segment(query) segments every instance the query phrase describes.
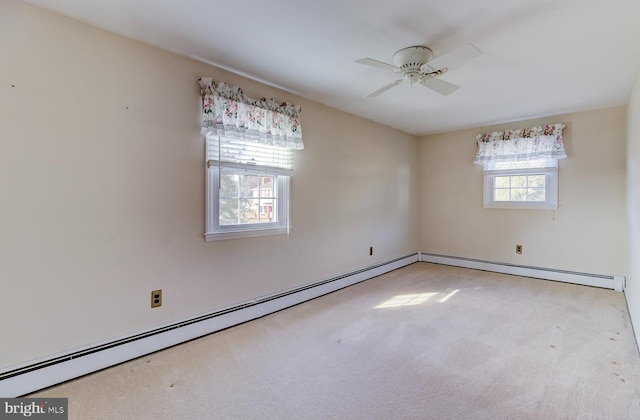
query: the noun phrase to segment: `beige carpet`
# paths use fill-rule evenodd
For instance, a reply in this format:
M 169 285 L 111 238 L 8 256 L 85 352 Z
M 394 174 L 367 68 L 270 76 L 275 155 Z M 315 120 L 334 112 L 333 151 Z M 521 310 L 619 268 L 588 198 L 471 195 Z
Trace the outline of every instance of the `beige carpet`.
M 418 263 L 249 323 L 162 351 L 32 395 L 38 397 L 69 397 L 70 419 L 607 419 L 640 419 L 640 358 L 636 350 L 623 293 L 600 289 L 423 263 Z

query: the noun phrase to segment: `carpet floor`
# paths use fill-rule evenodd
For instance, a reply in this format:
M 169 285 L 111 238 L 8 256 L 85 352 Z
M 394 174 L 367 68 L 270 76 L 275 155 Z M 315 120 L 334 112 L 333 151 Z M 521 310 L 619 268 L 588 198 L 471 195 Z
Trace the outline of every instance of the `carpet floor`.
M 595 288 L 425 263 L 417 263 L 251 322 L 165 350 L 35 393 L 29 397 L 69 397 L 69 419 L 602 419 L 640 419 L 640 362 L 623 293 Z

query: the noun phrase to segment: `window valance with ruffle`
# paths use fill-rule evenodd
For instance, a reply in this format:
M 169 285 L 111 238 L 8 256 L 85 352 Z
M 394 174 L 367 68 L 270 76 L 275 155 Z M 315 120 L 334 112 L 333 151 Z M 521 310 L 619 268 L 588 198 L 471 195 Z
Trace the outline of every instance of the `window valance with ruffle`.
M 477 135 L 477 151 L 473 163 L 481 165 L 497 161 L 527 161 L 545 159 L 559 160 L 567 157 L 564 147 L 562 132 L 566 126 L 560 123 L 522 129 L 510 130 L 481 134 Z
M 202 134 L 219 135 L 295 150 L 304 149 L 300 121 L 301 107 L 286 102 L 278 103 L 271 99 L 262 98 L 257 100 L 246 97 L 239 87 L 230 87 L 226 83 L 213 81 L 211 77 L 201 77 L 198 82 L 201 88 L 203 117 Z

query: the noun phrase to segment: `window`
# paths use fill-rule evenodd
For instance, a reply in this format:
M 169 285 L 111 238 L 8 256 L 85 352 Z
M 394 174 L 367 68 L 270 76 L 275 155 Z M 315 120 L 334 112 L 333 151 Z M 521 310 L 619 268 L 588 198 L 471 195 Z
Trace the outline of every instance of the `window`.
M 483 204 L 485 208 L 512 208 L 535 209 L 556 209 L 558 205 L 558 193 L 557 160 L 539 160 L 524 162 L 501 162 L 490 169 L 485 170 L 483 175 L 484 181 Z
M 206 212 L 205 241 L 289 233 L 289 193 L 290 177 L 293 172 L 293 151 L 304 149 L 300 125 L 300 107 L 286 102 L 277 103 L 271 99 L 262 98 L 257 100 L 246 97 L 239 87 L 231 87 L 221 82 L 215 82 L 209 76 L 198 79 L 201 89 L 203 118 L 202 131 L 206 139 Z
M 549 125 L 477 135 L 477 149 L 474 164 L 483 165 L 483 207 L 488 208 L 543 209 L 558 209 L 558 160 L 566 157 L 562 135 L 565 125 L 561 123 Z
M 289 226 L 289 186 L 293 155 L 292 150 L 238 139 L 216 136 L 207 136 L 207 216 L 206 241 L 287 233 Z

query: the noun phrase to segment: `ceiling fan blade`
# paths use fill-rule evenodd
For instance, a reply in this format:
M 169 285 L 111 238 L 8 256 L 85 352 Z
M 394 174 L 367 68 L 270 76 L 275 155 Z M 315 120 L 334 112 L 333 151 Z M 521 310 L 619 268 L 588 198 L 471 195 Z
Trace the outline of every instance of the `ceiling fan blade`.
M 364 96 L 365 98 L 370 97 L 374 97 L 388 90 L 401 83 L 402 83 L 403 79 L 399 79 L 376 90 Z
M 368 58 L 364 58 L 354 61 L 357 63 L 375 67 L 382 68 L 387 70 L 397 72 L 401 70 L 398 67 L 376 60 Z
M 445 96 L 449 95 L 459 89 L 459 86 L 434 77 L 429 77 L 421 82 L 422 85 L 428 88 L 433 90 L 438 93 Z
M 478 56 L 481 55 L 481 51 L 471 43 L 467 44 L 441 56 L 435 58 L 422 66 L 421 69 L 424 73 L 435 71 L 445 68 L 453 67 L 463 62 Z

